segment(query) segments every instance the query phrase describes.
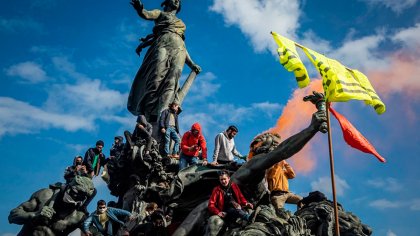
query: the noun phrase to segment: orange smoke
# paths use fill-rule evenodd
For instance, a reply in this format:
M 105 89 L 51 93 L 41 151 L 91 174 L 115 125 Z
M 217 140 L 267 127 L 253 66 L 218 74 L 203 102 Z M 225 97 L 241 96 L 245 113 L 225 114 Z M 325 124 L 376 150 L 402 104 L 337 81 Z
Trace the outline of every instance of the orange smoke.
M 417 124 L 418 117 L 416 111 L 415 104 L 419 102 L 420 98 L 420 81 L 419 77 L 420 73 L 420 47 L 415 48 L 417 49 L 409 52 L 405 51 L 399 51 L 393 54 L 390 65 L 388 68 L 380 70 L 376 69 L 371 69 L 367 74 L 373 86 L 379 95 L 390 105 L 389 103 L 393 102 L 392 96 L 399 96 L 403 102 L 398 105 L 404 111 L 398 115 L 399 118 L 407 121 L 411 124 Z M 392 110 L 388 110 L 387 112 L 392 112 Z
M 378 94 L 388 97 L 396 93 L 401 93 L 401 95 L 416 100 L 420 98 L 419 94 L 420 90 L 420 81 L 419 77 L 420 73 L 420 58 L 415 54 L 420 55 L 420 49 L 417 49 L 418 53 L 409 54 L 400 52 L 396 53 L 391 57 L 391 61 L 390 65 L 387 69 L 383 70 L 379 70 L 371 69 L 367 74 Z
M 293 94 L 291 99 L 286 104 L 280 117 L 277 121 L 276 126 L 270 129 L 268 132 L 279 134 L 282 138 L 284 140 L 305 128 L 309 125 L 312 115 L 316 110 L 315 106 L 312 103 L 303 101 L 303 97 L 312 94 L 312 91 L 322 92 L 322 81 L 318 79 L 313 81 L 305 89 L 296 89 Z M 290 160 L 292 163 L 294 169 L 298 172 L 308 173 L 315 168 L 315 156 L 313 150 L 313 145 L 310 141 L 303 149 L 292 158 Z
M 420 79 L 418 79 L 420 72 L 420 46 L 414 50 L 408 51 L 399 50 L 393 53 L 389 66 L 385 69 L 368 68 L 366 74 L 378 94 L 389 108 L 396 105 L 391 103 L 393 103 L 393 97 L 398 96 L 406 102 L 398 105 L 404 110 L 404 114 L 398 113 L 392 109 L 387 110 L 387 115 L 395 116 L 408 121 L 412 124 L 418 124 L 418 116 L 414 105 L 420 100 Z M 319 79 L 311 82 L 309 86 L 303 89 L 296 89 L 284 108 L 282 113 L 274 127 L 266 132 L 278 133 L 284 140 L 308 126 L 311 118 L 312 113 L 316 111 L 315 106 L 309 102 L 303 102 L 303 97 L 310 94 L 314 91 L 323 92 L 322 81 Z M 316 157 L 315 151 L 320 151 L 314 148 L 314 140 L 311 140 L 305 147 L 290 160 L 295 170 L 302 173 L 308 173 L 314 169 Z M 345 116 L 351 116 L 352 110 L 347 110 Z M 393 126 L 394 122 L 389 124 Z

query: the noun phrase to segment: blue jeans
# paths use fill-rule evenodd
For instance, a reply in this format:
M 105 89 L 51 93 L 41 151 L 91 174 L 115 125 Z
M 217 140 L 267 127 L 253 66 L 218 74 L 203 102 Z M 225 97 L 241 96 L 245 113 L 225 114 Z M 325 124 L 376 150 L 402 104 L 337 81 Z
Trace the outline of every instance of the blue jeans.
M 175 127 L 169 127 L 166 129 L 165 136 L 165 146 L 164 150 L 166 155 L 171 155 L 169 154 L 175 155 L 173 154 L 178 154 L 179 151 L 180 139 L 177 132 L 176 131 Z M 171 138 L 174 142 L 174 147 L 171 154 L 171 151 L 170 153 L 169 146 Z
M 179 162 L 179 170 L 181 170 L 190 165 L 196 164 L 198 163 L 198 159 L 197 157 L 185 155 L 185 154 L 181 152 Z

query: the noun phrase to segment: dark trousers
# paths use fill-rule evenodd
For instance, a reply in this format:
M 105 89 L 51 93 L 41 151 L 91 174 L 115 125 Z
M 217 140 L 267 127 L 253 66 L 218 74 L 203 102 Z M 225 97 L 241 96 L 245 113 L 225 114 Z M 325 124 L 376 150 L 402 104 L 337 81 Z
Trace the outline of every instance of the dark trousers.
M 245 211 L 242 209 L 238 209 L 231 207 L 224 211 L 227 213 L 226 217 L 226 221 L 234 222 L 237 218 L 239 218 L 243 220 L 248 220 L 249 216 L 249 214 Z

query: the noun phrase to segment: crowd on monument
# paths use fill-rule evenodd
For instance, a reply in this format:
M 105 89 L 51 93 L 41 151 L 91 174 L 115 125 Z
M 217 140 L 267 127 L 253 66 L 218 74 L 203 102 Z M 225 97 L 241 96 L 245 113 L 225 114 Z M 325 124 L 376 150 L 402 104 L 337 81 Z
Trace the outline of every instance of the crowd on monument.
M 34 193 L 29 200 L 11 211 L 8 222 L 24 225 L 19 235 L 67 235 L 79 227 L 84 235 L 169 235 L 181 229 L 186 231 L 176 235 L 187 235 L 198 222 L 193 212 L 200 212 L 200 206 L 206 203 L 204 215 L 208 217 L 205 235 L 217 235 L 223 229 L 232 225 L 246 225 L 254 220 L 256 213 L 255 206 L 269 190 L 269 202 L 280 212 L 285 203 L 292 203 L 302 207 L 302 197 L 290 192 L 287 180 L 296 177 L 292 168 L 285 160 L 296 153 L 317 133 L 322 122 L 326 121 L 325 110 L 314 113 L 310 126 L 281 143 L 280 137 L 273 134 L 259 135 L 252 141 L 248 155 L 243 155 L 237 150 L 234 139 L 240 130 L 233 124 L 215 137 L 212 161 L 208 162 L 207 142 L 200 123 L 192 123 L 190 129 L 181 135 L 179 124 L 181 109 L 180 105 L 189 86 L 179 86 L 179 80 L 185 63 L 193 70 L 186 81 L 192 81 L 201 69 L 191 58 L 185 46 L 185 24 L 175 15 L 181 10 L 181 2 L 177 0 L 166 0 L 161 4 L 163 10 L 146 11 L 140 0 L 131 0 L 131 4 L 141 18 L 154 21 L 153 34 L 141 39 L 142 42 L 135 51 L 139 54 L 144 47 L 150 46 L 136 75 L 128 98 L 127 109 L 137 117 L 134 131 L 124 131 L 125 143 L 123 136 L 115 136 L 108 159 L 103 153 L 104 142 L 99 140 L 81 156 L 76 156 L 64 174 L 65 184 L 55 184 Z M 106 182 L 111 194 L 118 197 L 118 202 L 97 201 L 96 210 L 91 213 L 87 212 L 87 207 L 97 193 L 91 179 L 100 177 Z M 197 195 L 206 199 L 189 199 L 175 203 L 190 186 Z M 174 208 L 180 211 L 192 207 L 187 217 L 182 216 L 175 222 Z M 207 186 L 193 185 L 203 179 L 209 181 Z M 265 189 L 260 188 L 264 179 L 267 184 Z M 207 187 L 214 188 L 211 192 L 206 193 Z M 216 180 L 211 177 L 217 171 Z M 186 204 L 182 207 L 176 205 L 180 203 Z M 235 157 L 244 160 L 238 162 Z
M 159 141 L 152 137 L 153 127 L 143 115 L 139 115 L 133 132 L 123 132 L 127 140 L 125 144 L 122 136 L 115 136 L 108 159 L 103 152 L 104 144 L 103 140 L 98 140 L 95 145 L 86 151 L 84 157 L 77 155 L 73 160 L 72 165 L 67 167 L 64 172 L 65 186 L 69 185 L 79 178 L 91 179 L 100 176 L 107 182 L 107 166 L 108 162 L 117 160 L 132 150 L 136 143 L 143 143 L 144 158 L 150 155 L 152 143 L 160 143 L 161 149 L 161 156 L 169 158 L 178 163 L 178 170 L 181 171 L 191 165 L 212 166 L 228 165 L 237 161 L 234 157 L 247 161 L 247 157 L 240 154 L 235 145 L 234 138 L 239 131 L 237 127 L 232 125 L 215 137 L 214 149 L 212 162 L 207 162 L 207 144 L 199 123 L 194 123 L 189 130 L 180 137 L 178 115 L 179 104 L 171 103 L 168 108 L 162 111 L 158 127 Z M 163 208 L 154 202 L 142 202 L 140 206 L 132 206 L 133 202 L 127 199 L 140 197 L 145 188 L 138 176 L 134 175 L 130 177 L 129 191 L 124 194 L 123 205 L 118 205 L 114 202 L 109 202 L 107 207 L 105 200 L 98 200 L 97 209 L 86 218 L 80 228 L 85 235 L 117 235 L 128 235 L 128 231 L 133 235 L 170 235 L 170 229 L 166 229 L 171 220 L 171 211 Z M 223 222 L 238 223 L 246 223 L 251 220 L 253 205 L 245 199 L 238 185 L 230 180 L 230 172 L 221 169 L 218 175 L 219 184 L 213 190 L 208 202 L 208 211 L 211 216 L 209 222 L 217 222 L 220 226 Z M 289 192 L 288 179 L 294 178 L 295 174 L 290 165 L 283 160 L 271 168 L 267 173 L 266 179 L 271 195 L 272 204 L 277 208 L 283 207 L 285 202 L 298 204 L 302 197 Z M 92 188 L 88 199 L 84 200 L 80 211 L 86 212 L 86 207 L 96 194 L 96 189 Z M 64 202 L 74 202 L 75 198 L 71 195 L 64 195 Z M 210 224 L 208 230 L 209 235 L 215 235 Z

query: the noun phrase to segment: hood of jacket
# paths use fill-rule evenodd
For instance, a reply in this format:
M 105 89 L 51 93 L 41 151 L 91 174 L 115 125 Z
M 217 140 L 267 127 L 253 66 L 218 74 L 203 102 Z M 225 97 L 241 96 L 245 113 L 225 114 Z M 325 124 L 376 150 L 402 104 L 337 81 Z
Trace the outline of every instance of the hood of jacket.
M 81 158 L 83 164 L 84 158 L 82 156 L 78 155 L 74 157 L 73 162 L 73 166 L 77 165 L 76 164 L 76 160 L 79 158 Z
M 198 123 L 194 123 L 191 128 L 191 130 L 198 130 L 199 131 L 199 135 L 201 135 L 201 125 Z

